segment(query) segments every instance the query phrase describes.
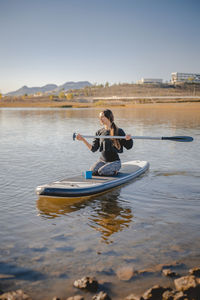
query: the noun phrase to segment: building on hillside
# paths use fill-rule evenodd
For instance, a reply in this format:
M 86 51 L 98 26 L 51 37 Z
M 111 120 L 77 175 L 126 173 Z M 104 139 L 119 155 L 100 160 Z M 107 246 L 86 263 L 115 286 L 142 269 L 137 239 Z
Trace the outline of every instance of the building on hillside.
M 162 79 L 150 78 L 141 78 L 141 80 L 139 80 L 138 79 L 137 84 L 159 84 L 163 83 L 163 80 Z
M 200 74 L 194 73 L 185 73 L 173 72 L 175 73 L 171 73 L 171 82 L 174 83 L 193 82 L 191 83 L 200 83 Z
M 41 97 L 43 94 L 40 92 L 36 92 L 36 93 L 32 95 L 35 97 Z

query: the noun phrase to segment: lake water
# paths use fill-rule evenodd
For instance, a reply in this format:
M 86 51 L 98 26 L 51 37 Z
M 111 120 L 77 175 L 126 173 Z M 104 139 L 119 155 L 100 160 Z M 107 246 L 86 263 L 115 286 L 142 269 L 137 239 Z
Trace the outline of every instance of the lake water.
M 0 255 L 0 289 L 7 291 L 21 288 L 35 299 L 52 299 L 54 295 L 65 298 L 78 292 L 73 286 L 73 281 L 85 275 L 95 276 L 101 284 L 101 288 L 107 291 L 113 299 L 121 299 L 132 292 L 141 293 L 156 283 L 168 285 L 172 282 L 157 273 L 144 276 L 134 277 L 128 281 L 123 279 L 119 274 L 123 268 L 134 268 L 134 270 L 141 270 L 176 261 L 180 264 L 178 271 L 184 273 L 191 267 L 199 265 L 200 259 L 200 131 L 200 104 L 174 104 L 172 105 L 140 105 L 133 108 L 113 108 L 116 124 L 132 135 L 159 136 L 190 135 L 194 137 L 193 143 L 182 143 L 167 141 L 135 140 L 133 149 L 124 152 L 121 156 L 121 161 L 138 160 L 147 160 L 150 164 L 150 170 L 138 179 L 104 194 L 85 201 L 74 203 L 65 200 L 43 201 L 35 194 L 36 186 L 79 173 L 87 169 L 99 157 L 99 153 L 91 153 L 82 142 L 72 141 L 72 132 L 93 135 L 99 127 L 98 115 L 101 109 L 5 109 L 0 109 Z M 91 294 L 84 293 L 85 299 L 91 299 Z

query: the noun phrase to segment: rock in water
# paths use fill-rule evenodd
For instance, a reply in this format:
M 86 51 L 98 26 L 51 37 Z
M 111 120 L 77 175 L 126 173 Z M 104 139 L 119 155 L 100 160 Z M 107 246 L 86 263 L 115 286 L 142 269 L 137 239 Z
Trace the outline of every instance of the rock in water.
M 184 276 L 179 278 L 175 280 L 174 281 L 175 286 L 178 291 L 182 291 L 188 296 L 192 298 L 193 296 L 196 300 L 196 297 L 200 295 L 200 278 L 198 278 L 192 275 L 188 275 L 190 276 Z
M 162 273 L 166 276 L 169 277 L 177 277 L 178 275 L 178 274 L 170 269 L 163 269 Z
M 111 299 L 108 295 L 108 294 L 102 291 L 96 295 L 91 299 L 94 300 L 111 300 Z
M 89 291 L 95 292 L 98 288 L 98 283 L 96 279 L 95 278 L 86 276 L 81 279 L 76 280 L 74 283 L 74 287 L 82 289 L 85 289 Z
M 129 266 L 125 266 L 127 267 L 124 267 L 117 269 L 117 276 L 120 280 L 125 281 L 127 281 L 131 279 L 135 274 L 133 267 Z
M 158 285 L 156 285 L 154 286 L 145 292 L 142 297 L 143 300 L 162 300 L 162 296 L 165 291 L 170 289 L 168 288 L 164 288 Z
M 84 297 L 80 295 L 76 295 L 71 297 L 70 297 L 65 300 L 84 300 Z
M 190 275 L 194 275 L 195 276 L 200 277 L 200 268 L 198 267 L 194 268 L 189 270 Z
M 31 300 L 30 296 L 24 293 L 24 291 L 19 289 L 19 290 L 14 291 L 2 294 L 1 296 L 0 294 L 0 299 L 5 300 Z
M 124 299 L 125 300 L 139 300 L 142 298 L 133 294 L 131 294 Z

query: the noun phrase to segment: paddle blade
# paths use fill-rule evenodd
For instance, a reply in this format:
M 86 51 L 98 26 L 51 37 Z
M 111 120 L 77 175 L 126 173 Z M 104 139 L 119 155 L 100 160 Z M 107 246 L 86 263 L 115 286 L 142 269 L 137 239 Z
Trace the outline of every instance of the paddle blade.
M 180 142 L 192 142 L 193 140 L 193 138 L 189 136 L 175 136 L 173 137 L 162 137 L 162 140 L 170 140 Z

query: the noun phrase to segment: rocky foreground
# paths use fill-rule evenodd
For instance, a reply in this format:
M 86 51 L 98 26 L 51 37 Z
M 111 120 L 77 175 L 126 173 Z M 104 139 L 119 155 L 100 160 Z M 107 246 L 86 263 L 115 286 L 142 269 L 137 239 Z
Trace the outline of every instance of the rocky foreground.
M 185 276 L 181 276 L 175 272 L 170 269 L 163 269 L 162 271 L 163 275 L 170 277 L 174 279 L 174 289 L 168 287 L 164 287 L 157 285 L 155 285 L 146 291 L 140 296 L 133 294 L 127 295 L 127 297 L 121 300 L 200 300 L 200 268 L 189 269 L 189 273 Z M 84 277 L 74 281 L 74 287 L 81 290 L 85 290 L 92 293 L 97 293 L 93 296 L 91 293 L 91 300 L 111 300 L 110 296 L 100 288 L 98 281 L 94 278 L 90 277 Z M 18 290 L 5 293 L 0 291 L 0 300 L 32 300 L 30 296 L 26 294 L 23 290 Z M 84 300 L 84 295 L 77 295 L 70 297 L 64 299 L 68 300 Z M 54 297 L 53 300 L 61 300 L 57 297 Z

